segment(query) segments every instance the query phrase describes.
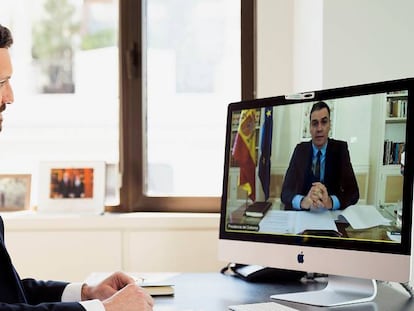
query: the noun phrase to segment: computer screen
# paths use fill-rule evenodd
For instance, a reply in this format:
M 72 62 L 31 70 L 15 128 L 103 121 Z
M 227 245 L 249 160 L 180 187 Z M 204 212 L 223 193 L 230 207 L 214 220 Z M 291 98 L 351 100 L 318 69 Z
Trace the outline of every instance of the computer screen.
M 414 78 L 404 79 L 307 92 L 231 103 L 228 107 L 223 188 L 221 207 L 219 246 L 219 259 L 229 262 L 329 274 L 328 288 L 334 279 L 368 282 L 366 297 L 348 297 L 338 301 L 324 301 L 326 293 L 313 299 L 292 297 L 272 297 L 320 305 L 331 305 L 368 300 L 375 297 L 376 285 L 372 279 L 405 283 L 410 280 L 413 183 L 413 136 L 407 135 L 414 132 Z

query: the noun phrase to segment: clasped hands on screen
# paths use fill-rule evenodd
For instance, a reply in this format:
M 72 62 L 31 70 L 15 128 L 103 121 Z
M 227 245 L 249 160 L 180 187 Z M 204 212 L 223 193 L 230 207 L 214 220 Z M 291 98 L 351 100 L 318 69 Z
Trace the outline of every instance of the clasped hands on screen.
M 308 193 L 301 201 L 301 208 L 307 210 L 308 210 L 312 208 L 319 208 L 332 209 L 332 200 L 325 186 L 325 185 L 320 182 L 314 182 Z

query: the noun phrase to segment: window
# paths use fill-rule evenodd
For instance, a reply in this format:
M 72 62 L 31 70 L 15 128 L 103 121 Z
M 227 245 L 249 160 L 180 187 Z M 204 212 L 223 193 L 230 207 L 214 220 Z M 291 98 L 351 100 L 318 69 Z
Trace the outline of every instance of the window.
M 121 47 L 126 56 L 123 69 L 127 74 L 123 75 L 122 88 L 123 105 L 121 114 L 122 124 L 121 170 L 122 174 L 121 210 L 172 211 L 218 211 L 222 185 L 226 107 L 230 102 L 253 97 L 253 29 L 254 1 L 214 0 L 175 1 L 159 0 L 148 0 L 141 3 L 130 0 L 121 13 L 124 32 L 122 36 Z
M 12 30 L 15 41 L 11 51 L 14 69 L 12 80 L 16 101 L 4 113 L 3 131 L 0 135 L 0 173 L 32 173 L 32 206 L 37 204 L 39 161 L 88 161 L 101 160 L 107 163 L 108 175 L 112 176 L 107 186 L 107 204 L 121 206 L 107 209 L 119 211 L 218 211 L 221 192 L 226 107 L 229 102 L 253 97 L 253 32 L 254 0 L 194 0 L 190 1 L 148 0 L 2 0 L 1 22 Z M 118 198 L 117 172 L 118 166 L 122 177 Z
M 15 103 L 7 108 L 4 114 L 3 130 L 0 136 L 1 151 L 0 156 L 0 171 L 8 173 L 32 173 L 32 206 L 37 204 L 38 167 L 40 161 L 84 161 L 101 160 L 107 162 L 110 167 L 116 168 L 119 158 L 119 85 L 118 54 L 118 0 L 3 0 L 0 15 L 1 23 L 10 28 L 14 37 L 14 43 L 10 51 L 14 69 L 11 81 L 15 96 Z

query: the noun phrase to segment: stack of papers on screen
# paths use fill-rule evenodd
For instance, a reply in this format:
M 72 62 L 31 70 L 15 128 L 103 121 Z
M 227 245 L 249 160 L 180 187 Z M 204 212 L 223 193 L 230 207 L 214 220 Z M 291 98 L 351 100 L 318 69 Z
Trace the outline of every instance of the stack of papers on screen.
M 390 220 L 382 216 L 375 206 L 367 205 L 352 205 L 341 211 L 328 211 L 324 210 L 306 211 L 295 211 L 273 210 L 268 211 L 259 224 L 259 232 L 264 233 L 299 234 L 306 230 L 328 230 L 337 231 L 335 220 L 344 220 L 354 229 L 365 229 L 377 226 L 390 224 Z
M 316 230 L 333 231 L 337 231 L 337 227 L 335 223 L 335 219 L 331 211 L 321 210 L 316 211 L 304 212 L 297 212 L 299 216 L 296 222 L 296 227 L 295 229 L 297 233 L 301 233 L 306 230 Z
M 279 233 L 284 234 L 295 233 L 294 226 L 295 228 L 296 215 L 294 215 L 298 212 L 283 211 L 279 210 L 270 210 L 259 223 L 259 232 L 266 233 Z
M 341 212 L 339 218 L 341 217 L 345 218 L 348 223 L 350 224 L 353 229 L 363 229 L 370 228 L 381 225 L 389 225 L 391 221 L 382 216 L 375 206 L 369 205 L 351 205 Z
M 259 224 L 259 232 L 266 233 L 298 234 L 306 230 L 330 230 L 337 231 L 334 215 L 328 211 L 321 211 L 315 212 L 297 211 L 269 210 Z

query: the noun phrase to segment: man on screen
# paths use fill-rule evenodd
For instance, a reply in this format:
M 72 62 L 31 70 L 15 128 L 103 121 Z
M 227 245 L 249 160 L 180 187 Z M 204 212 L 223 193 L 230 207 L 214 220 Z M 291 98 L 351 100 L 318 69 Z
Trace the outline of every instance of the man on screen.
M 42 281 L 29 278 L 21 279 L 16 271 L 5 245 L 4 226 L 2 217 L 0 215 L 0 311 L 45 311 L 50 310 L 61 311 L 149 311 L 153 309 L 153 299 L 142 288 L 138 286 L 133 278 L 122 272 L 115 273 L 96 285 L 55 281 Z M 7 28 L 0 25 L 0 132 L 3 119 L 3 112 L 14 99 L 10 80 L 12 73 L 12 67 L 8 48 L 12 45 L 13 40 L 10 32 Z M 36 243 L 35 239 L 30 243 Z M 27 257 L 30 258 L 30 252 Z
M 313 140 L 307 142 L 303 142 L 297 145 L 294 151 L 288 167 L 282 188 L 281 197 L 281 201 L 285 205 L 285 209 L 304 210 L 308 210 L 317 208 L 330 210 L 343 209 L 352 204 L 356 204 L 359 199 L 359 190 L 350 159 L 347 142 L 328 138 L 330 127 L 330 107 L 324 102 L 317 102 L 312 107 L 310 115 L 310 132 Z

